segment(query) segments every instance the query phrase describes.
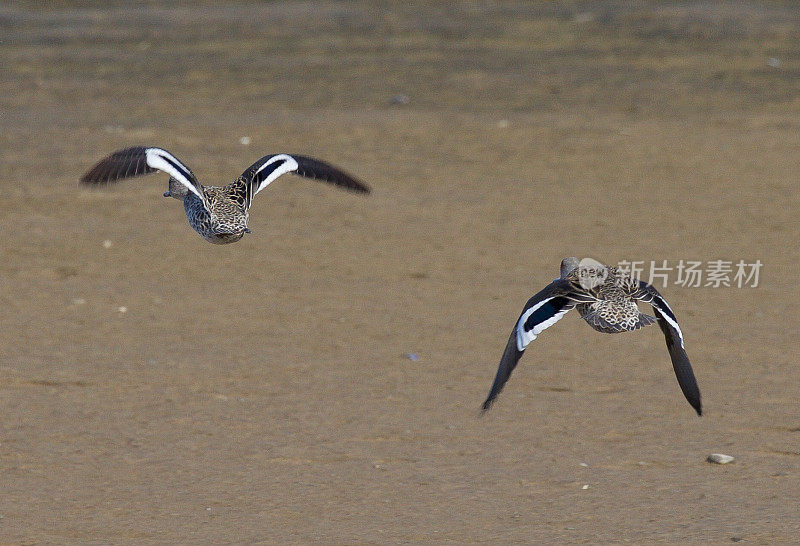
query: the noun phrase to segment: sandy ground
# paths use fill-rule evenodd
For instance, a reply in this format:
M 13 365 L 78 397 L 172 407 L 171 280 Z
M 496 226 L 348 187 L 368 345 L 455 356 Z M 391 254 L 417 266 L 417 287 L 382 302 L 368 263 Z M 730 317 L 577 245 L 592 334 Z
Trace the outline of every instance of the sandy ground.
M 800 535 L 800 390 L 797 257 L 800 155 L 800 13 L 788 3 L 565 3 L 377 4 L 373 2 L 174 4 L 150 1 L 146 5 L 14 2 L 0 6 L 0 303 L 0 543 L 73 543 L 730 542 L 791 542 Z M 694 288 L 671 284 L 662 291 L 679 316 L 707 411 L 699 419 L 681 396 L 658 328 L 617 336 L 600 335 L 571 314 L 533 343 L 491 413 L 478 416 L 510 329 L 526 299 L 556 276 L 560 258 L 570 255 L 619 260 L 761 260 L 759 287 Z M 162 198 L 167 178 L 158 174 L 94 192 L 77 187 L 77 178 L 101 156 L 134 144 L 165 146 L 207 183 L 226 183 L 266 152 L 303 152 L 341 165 L 373 186 L 367 198 L 296 177 L 283 177 L 255 199 L 248 236 L 235 245 L 213 246 L 189 229 L 179 202 Z M 737 457 L 726 467 L 704 462 L 712 451 Z

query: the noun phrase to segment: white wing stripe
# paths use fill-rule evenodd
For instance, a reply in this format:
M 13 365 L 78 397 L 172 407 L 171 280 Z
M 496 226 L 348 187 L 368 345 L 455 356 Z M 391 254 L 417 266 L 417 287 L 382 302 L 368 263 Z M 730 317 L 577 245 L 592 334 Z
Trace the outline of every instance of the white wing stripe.
M 655 309 L 658 309 L 662 318 L 668 323 L 677 331 L 681 346 L 681 348 L 685 348 L 682 332 L 676 320 L 673 319 L 670 315 L 674 315 L 674 313 L 666 301 L 663 297 L 653 297 L 651 303 Z M 660 309 L 662 305 L 664 309 Z
M 165 172 L 182 184 L 187 187 L 187 189 L 195 194 L 202 199 L 205 199 L 191 181 L 189 177 L 189 170 L 178 160 L 168 152 L 159 148 L 148 148 L 146 151 L 146 159 L 148 166 Z
M 254 173 L 254 177 L 258 177 L 259 173 L 266 168 L 276 162 L 282 162 L 282 164 L 273 170 L 259 185 L 253 195 L 256 194 L 280 176 L 287 173 L 298 169 L 298 162 L 288 154 L 279 154 L 274 156 L 267 161 Z
M 662 311 L 661 316 L 665 320 L 677 331 L 680 342 L 682 348 L 684 348 L 684 342 L 682 332 L 677 322 L 670 317 L 667 313 L 663 312 Z
M 539 334 L 562 318 L 570 309 L 569 307 L 559 311 L 550 317 L 541 322 L 536 324 L 531 330 L 525 331 L 525 324 L 529 317 L 545 304 L 556 297 L 554 296 L 541 301 L 524 312 L 518 321 L 517 326 L 517 347 L 519 351 L 523 351 L 530 342 L 536 339 Z

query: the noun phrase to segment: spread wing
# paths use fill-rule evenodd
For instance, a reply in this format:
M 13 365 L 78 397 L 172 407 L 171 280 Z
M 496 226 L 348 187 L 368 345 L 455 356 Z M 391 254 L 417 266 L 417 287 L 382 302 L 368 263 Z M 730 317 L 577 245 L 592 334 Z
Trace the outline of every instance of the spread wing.
M 488 410 L 508 380 L 528 344 L 535 339 L 542 332 L 554 324 L 576 305 L 576 299 L 581 297 L 574 293 L 571 284 L 567 281 L 558 279 L 536 294 L 527 302 L 521 314 L 510 335 L 489 394 L 482 407 L 483 412 Z
M 205 200 L 200 183 L 190 169 L 169 152 L 160 148 L 137 146 L 116 151 L 99 162 L 80 178 L 80 183 L 86 185 L 103 185 L 127 178 L 143 175 L 159 171 L 165 172 L 203 200 Z
M 657 290 L 652 285 L 640 280 L 639 292 L 633 296 L 639 300 L 652 305 L 659 326 L 664 334 L 668 350 L 678 382 L 683 393 L 689 403 L 696 411 L 698 415 L 702 415 L 701 395 L 687 354 L 684 348 L 684 342 L 683 335 L 673 311 Z
M 324 181 L 359 193 L 369 193 L 370 189 L 367 185 L 338 168 L 319 160 L 301 155 L 274 154 L 265 156 L 246 169 L 240 178 L 247 184 L 247 195 L 246 206 L 249 207 L 253 197 L 281 175 L 291 172 L 304 177 Z

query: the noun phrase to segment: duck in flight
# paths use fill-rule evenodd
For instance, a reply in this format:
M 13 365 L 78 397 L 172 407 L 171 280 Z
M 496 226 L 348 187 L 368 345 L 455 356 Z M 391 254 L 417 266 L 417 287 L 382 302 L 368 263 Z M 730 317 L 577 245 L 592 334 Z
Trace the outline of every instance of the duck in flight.
M 698 414 L 702 415 L 701 396 L 689 359 L 684 347 L 683 335 L 674 313 L 660 294 L 652 285 L 631 277 L 615 267 L 607 266 L 588 258 L 579 261 L 575 256 L 562 260 L 560 277 L 532 297 L 526 304 L 511 333 L 489 394 L 482 408 L 484 412 L 489 409 L 509 378 L 528 344 L 546 329 L 554 324 L 573 308 L 577 308 L 581 317 L 594 329 L 604 333 L 615 333 L 635 330 L 657 322 L 665 337 L 667 347 L 679 385 L 685 397 Z M 643 302 L 652 306 L 655 317 L 640 312 L 636 302 Z
M 264 156 L 249 167 L 233 183 L 220 187 L 201 185 L 191 170 L 169 152 L 161 148 L 137 146 L 116 151 L 99 162 L 80 179 L 82 185 L 104 185 L 127 178 L 162 171 L 169 175 L 169 189 L 163 196 L 182 200 L 190 226 L 209 242 L 217 244 L 233 243 L 241 239 L 245 233 L 251 233 L 248 228 L 249 210 L 253 197 L 281 175 L 292 172 L 303 177 L 324 181 L 355 192 L 368 194 L 370 190 L 367 185 L 341 170 L 325 162 L 305 156 L 283 153 Z

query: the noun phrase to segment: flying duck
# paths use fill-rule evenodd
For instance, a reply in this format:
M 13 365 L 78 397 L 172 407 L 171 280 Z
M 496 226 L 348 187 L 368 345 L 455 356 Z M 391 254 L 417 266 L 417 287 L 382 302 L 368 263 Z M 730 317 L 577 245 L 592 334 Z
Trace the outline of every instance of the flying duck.
M 233 243 L 241 239 L 245 233 L 251 233 L 248 228 L 249 210 L 253 197 L 281 175 L 291 172 L 307 178 L 317 179 L 360 193 L 369 193 L 369 187 L 345 172 L 325 162 L 305 156 L 285 153 L 264 156 L 249 167 L 234 182 L 221 187 L 201 185 L 191 170 L 171 153 L 161 148 L 138 146 L 116 151 L 99 162 L 80 179 L 82 185 L 104 185 L 127 178 L 162 171 L 169 175 L 169 189 L 163 196 L 182 200 L 190 226 L 209 242 L 217 244 Z
M 701 397 L 684 344 L 683 335 L 674 313 L 659 292 L 650 284 L 636 279 L 614 267 L 605 265 L 588 258 L 579 261 L 576 257 L 564 258 L 561 265 L 560 277 L 532 297 L 526 304 L 511 333 L 489 394 L 482 407 L 483 412 L 489 409 L 504 386 L 529 343 L 545 330 L 554 324 L 573 308 L 577 308 L 579 314 L 592 328 L 604 333 L 616 333 L 636 330 L 653 323 L 658 323 L 665 337 L 667 347 L 679 385 L 685 397 L 698 415 L 702 414 Z M 636 302 L 651 304 L 655 317 L 640 312 Z

